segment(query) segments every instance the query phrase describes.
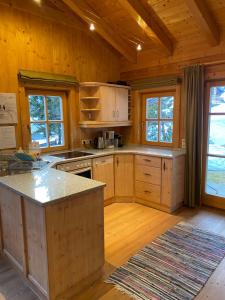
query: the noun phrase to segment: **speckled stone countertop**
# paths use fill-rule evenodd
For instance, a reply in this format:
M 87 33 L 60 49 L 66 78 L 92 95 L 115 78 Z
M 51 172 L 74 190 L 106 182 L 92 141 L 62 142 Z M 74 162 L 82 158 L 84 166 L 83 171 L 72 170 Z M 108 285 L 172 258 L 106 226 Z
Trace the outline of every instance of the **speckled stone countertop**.
M 50 161 L 49 166 L 42 170 L 29 173 L 0 177 L 0 185 L 4 185 L 17 193 L 34 201 L 38 204 L 44 206 L 58 200 L 64 199 L 73 195 L 77 195 L 97 188 L 104 187 L 106 184 L 97 181 L 72 174 L 53 169 L 55 165 L 59 163 L 87 159 L 109 155 L 126 153 L 146 155 L 173 159 L 174 158 L 185 154 L 184 149 L 179 149 L 175 150 L 158 148 L 140 145 L 128 145 L 121 148 L 109 149 L 98 149 L 80 148 L 75 150 L 91 153 L 92 155 L 83 157 L 68 159 L 63 159 L 58 157 L 54 157 L 54 154 L 50 155 L 44 155 L 42 159 Z
M 133 144 L 135 145 L 127 145 L 120 148 L 108 149 L 82 149 L 82 150 L 93 154 L 97 156 L 112 154 L 127 153 L 136 154 L 140 154 L 159 157 L 170 158 L 176 157 L 185 154 L 185 150 L 181 149 L 177 149 L 173 150 L 166 148 L 159 148 L 151 147 L 143 145 L 137 145 Z
M 143 145 L 129 144 L 131 145 L 127 145 L 120 148 L 108 149 L 102 149 L 82 148 L 78 148 L 74 149 L 77 151 L 81 151 L 90 153 L 93 155 L 83 157 L 66 159 L 61 158 L 57 157 L 54 157 L 54 154 L 45 155 L 44 154 L 43 159 L 47 160 L 50 162 L 49 166 L 52 167 L 61 162 L 68 162 L 94 158 L 108 155 L 119 154 L 136 154 L 153 156 L 166 158 L 170 158 L 172 159 L 182 155 L 185 155 L 185 150 L 183 149 L 176 149 L 172 150 L 167 148 L 161 148 L 151 147 Z M 64 152 L 66 151 L 61 151 Z
M 79 195 L 94 189 L 103 187 L 106 185 L 100 182 L 72 174 L 64 172 L 50 168 L 46 168 L 39 171 L 34 171 L 30 173 L 1 177 L 0 180 L 0 187 L 1 185 L 5 186 L 19 194 L 34 201 L 41 206 L 45 206 L 55 201 L 64 199 L 74 195 Z

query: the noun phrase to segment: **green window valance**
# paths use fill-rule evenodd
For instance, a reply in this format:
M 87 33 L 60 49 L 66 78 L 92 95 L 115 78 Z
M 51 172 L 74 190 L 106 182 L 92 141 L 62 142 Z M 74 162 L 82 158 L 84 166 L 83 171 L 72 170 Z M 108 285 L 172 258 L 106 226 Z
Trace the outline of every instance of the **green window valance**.
M 51 84 L 70 85 L 78 85 L 79 83 L 77 79 L 75 77 L 68 75 L 55 74 L 43 72 L 39 72 L 27 70 L 20 70 L 18 73 L 18 79 L 21 81 L 26 81 L 26 82 Z
M 148 78 L 134 81 L 130 82 L 131 87 L 133 90 L 137 90 L 153 88 L 168 86 L 176 85 L 180 83 L 181 83 L 181 78 L 172 76 L 170 77 L 166 77 Z

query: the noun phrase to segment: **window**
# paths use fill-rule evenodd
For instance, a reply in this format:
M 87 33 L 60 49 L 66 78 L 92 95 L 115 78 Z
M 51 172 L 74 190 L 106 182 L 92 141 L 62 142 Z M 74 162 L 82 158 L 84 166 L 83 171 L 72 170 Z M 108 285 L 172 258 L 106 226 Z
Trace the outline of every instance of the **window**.
M 214 196 L 215 197 L 220 197 L 225 198 L 225 138 L 224 134 L 225 130 L 225 82 L 219 82 L 217 83 L 210 83 L 208 90 L 208 101 L 207 114 L 206 118 L 207 124 L 206 137 L 204 145 L 205 161 L 205 194 Z
M 164 93 L 158 93 L 143 95 L 143 113 L 142 122 L 143 126 L 142 141 L 145 144 L 172 146 L 174 142 L 174 122 L 175 116 L 174 118 L 175 96 L 175 92 L 166 92 Z
M 29 118 L 30 140 L 39 142 L 40 147 L 45 151 L 47 150 L 62 149 L 67 147 L 67 137 L 66 114 L 66 96 L 64 93 L 52 91 L 37 91 L 33 90 L 27 92 L 28 107 L 29 113 Z

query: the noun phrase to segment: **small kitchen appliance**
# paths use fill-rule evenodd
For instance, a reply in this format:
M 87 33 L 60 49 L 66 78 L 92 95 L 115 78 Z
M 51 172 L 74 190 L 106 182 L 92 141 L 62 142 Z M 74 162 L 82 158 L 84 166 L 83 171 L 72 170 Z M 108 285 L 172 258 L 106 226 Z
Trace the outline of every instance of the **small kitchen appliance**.
M 105 147 L 104 138 L 101 136 L 97 137 L 94 139 L 94 144 L 95 148 L 100 149 L 104 149 Z
M 114 148 L 114 131 L 105 131 L 104 130 L 103 135 L 104 140 L 105 148 L 111 149 L 112 148 Z

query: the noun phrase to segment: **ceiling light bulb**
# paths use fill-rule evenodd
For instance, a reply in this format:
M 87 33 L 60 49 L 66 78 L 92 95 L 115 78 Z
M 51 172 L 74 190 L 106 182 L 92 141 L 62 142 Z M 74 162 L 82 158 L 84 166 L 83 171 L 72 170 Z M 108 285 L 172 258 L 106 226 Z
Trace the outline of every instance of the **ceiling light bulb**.
M 41 1 L 43 0 L 34 0 L 34 2 L 35 2 L 39 5 L 41 5 Z
M 94 31 L 95 29 L 95 25 L 92 23 L 91 23 L 89 28 L 90 28 L 91 31 Z
M 141 51 L 142 49 L 142 48 L 141 44 L 138 44 L 137 47 L 137 51 Z

